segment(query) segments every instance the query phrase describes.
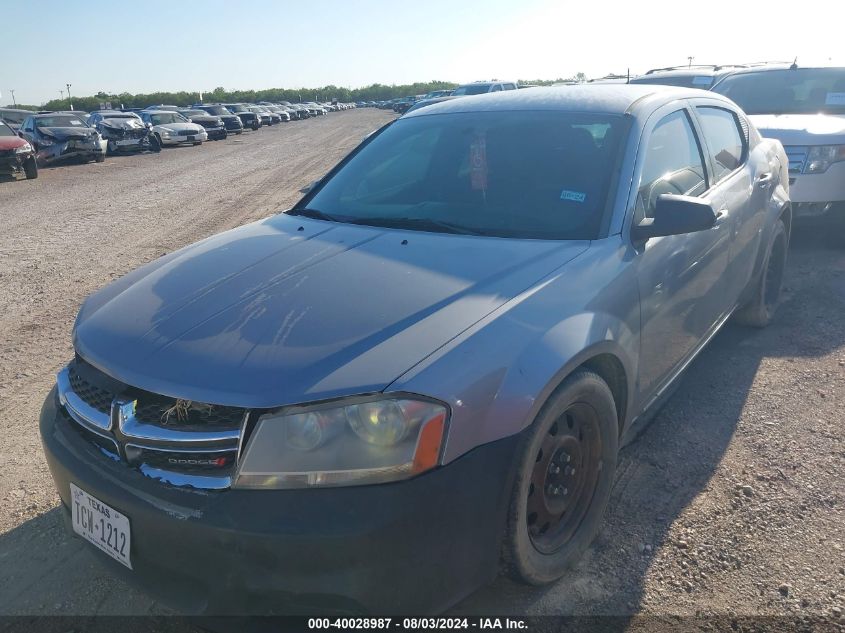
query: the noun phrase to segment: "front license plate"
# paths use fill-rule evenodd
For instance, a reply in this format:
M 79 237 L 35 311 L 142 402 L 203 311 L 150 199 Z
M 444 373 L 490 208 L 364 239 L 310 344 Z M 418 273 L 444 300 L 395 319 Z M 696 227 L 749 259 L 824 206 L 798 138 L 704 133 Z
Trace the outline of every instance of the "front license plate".
M 195 136 L 191 135 L 189 135 L 186 137 L 187 141 L 191 142 L 195 140 Z
M 118 140 L 116 143 L 117 146 L 126 146 L 137 145 L 141 142 L 137 139 L 126 139 L 122 140 Z
M 88 541 L 128 568 L 132 569 L 130 557 L 130 525 L 129 518 L 71 483 L 72 523 L 74 532 Z

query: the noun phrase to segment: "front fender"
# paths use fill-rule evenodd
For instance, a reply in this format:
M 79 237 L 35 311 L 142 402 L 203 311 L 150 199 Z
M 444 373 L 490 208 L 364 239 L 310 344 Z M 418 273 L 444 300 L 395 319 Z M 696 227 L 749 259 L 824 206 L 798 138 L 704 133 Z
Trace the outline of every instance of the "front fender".
M 451 419 L 442 463 L 447 463 L 481 445 L 518 433 L 530 425 L 549 396 L 564 378 L 584 363 L 603 355 L 612 356 L 624 370 L 625 402 L 618 408 L 630 412 L 635 399 L 640 317 L 637 284 L 618 235 L 601 245 L 594 242 L 586 252 L 566 265 L 555 275 L 511 301 L 391 384 L 388 390 L 424 394 L 441 400 L 451 406 Z

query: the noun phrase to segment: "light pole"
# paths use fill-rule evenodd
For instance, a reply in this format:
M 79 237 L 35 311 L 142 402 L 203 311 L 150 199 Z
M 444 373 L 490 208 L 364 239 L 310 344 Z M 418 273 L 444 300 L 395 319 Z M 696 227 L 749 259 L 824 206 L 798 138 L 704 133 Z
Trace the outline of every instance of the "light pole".
M 72 84 L 68 83 L 66 84 L 67 90 L 68 98 L 70 106 L 70 110 L 73 111 L 73 106 L 71 98 L 70 87 L 71 89 L 71 85 Z
M 688 68 L 691 68 L 691 64 L 694 59 L 694 57 L 692 56 L 688 56 Z
M 62 90 L 60 89 L 61 100 L 63 101 L 64 99 L 64 90 Z
M 10 91 L 13 101 L 13 106 L 17 107 L 16 106 L 15 95 L 14 96 L 15 91 L 14 89 L 10 89 Z

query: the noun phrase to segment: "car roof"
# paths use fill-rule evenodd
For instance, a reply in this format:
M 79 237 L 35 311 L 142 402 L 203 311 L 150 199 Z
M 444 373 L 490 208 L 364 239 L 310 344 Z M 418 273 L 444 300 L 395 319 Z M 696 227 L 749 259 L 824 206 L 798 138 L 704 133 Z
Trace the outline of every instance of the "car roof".
M 634 104 L 649 97 L 662 103 L 684 98 L 701 98 L 702 91 L 689 88 L 646 84 L 583 84 L 575 86 L 540 87 L 529 90 L 505 91 L 449 100 L 406 114 L 407 118 L 447 113 L 505 110 L 517 111 L 524 110 L 542 110 L 620 114 L 628 112 Z

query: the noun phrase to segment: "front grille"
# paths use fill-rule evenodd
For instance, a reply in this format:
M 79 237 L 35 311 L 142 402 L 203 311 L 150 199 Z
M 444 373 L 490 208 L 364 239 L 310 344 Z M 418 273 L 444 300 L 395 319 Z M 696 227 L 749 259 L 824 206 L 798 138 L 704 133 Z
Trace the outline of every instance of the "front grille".
M 803 173 L 809 151 L 807 147 L 797 146 L 786 146 L 785 148 L 789 163 L 789 174 L 799 174 Z
M 192 403 L 188 408 L 175 408 L 175 400 L 149 395 L 143 399 L 139 399 L 136 408 L 136 418 L 145 424 L 168 427 L 184 431 L 200 431 L 212 429 L 238 429 L 243 420 L 244 410 L 240 408 L 217 406 L 206 408 L 206 406 Z
M 0 150 L 0 159 L 10 159 L 15 158 L 16 153 L 15 150 Z
M 119 460 L 149 476 L 176 485 L 185 485 L 218 489 L 228 486 L 237 461 L 240 433 L 248 411 L 244 408 L 204 404 L 162 396 L 132 387 L 113 379 L 78 357 L 58 377 L 59 398 L 63 405 L 63 415 L 73 421 L 81 434 L 110 457 Z
M 118 394 L 97 385 L 82 376 L 80 372 L 86 372 L 87 368 L 80 363 L 75 363 L 70 366 L 69 371 L 70 384 L 74 392 L 87 404 L 97 410 L 105 414 L 110 414 L 111 406 L 112 401 Z

